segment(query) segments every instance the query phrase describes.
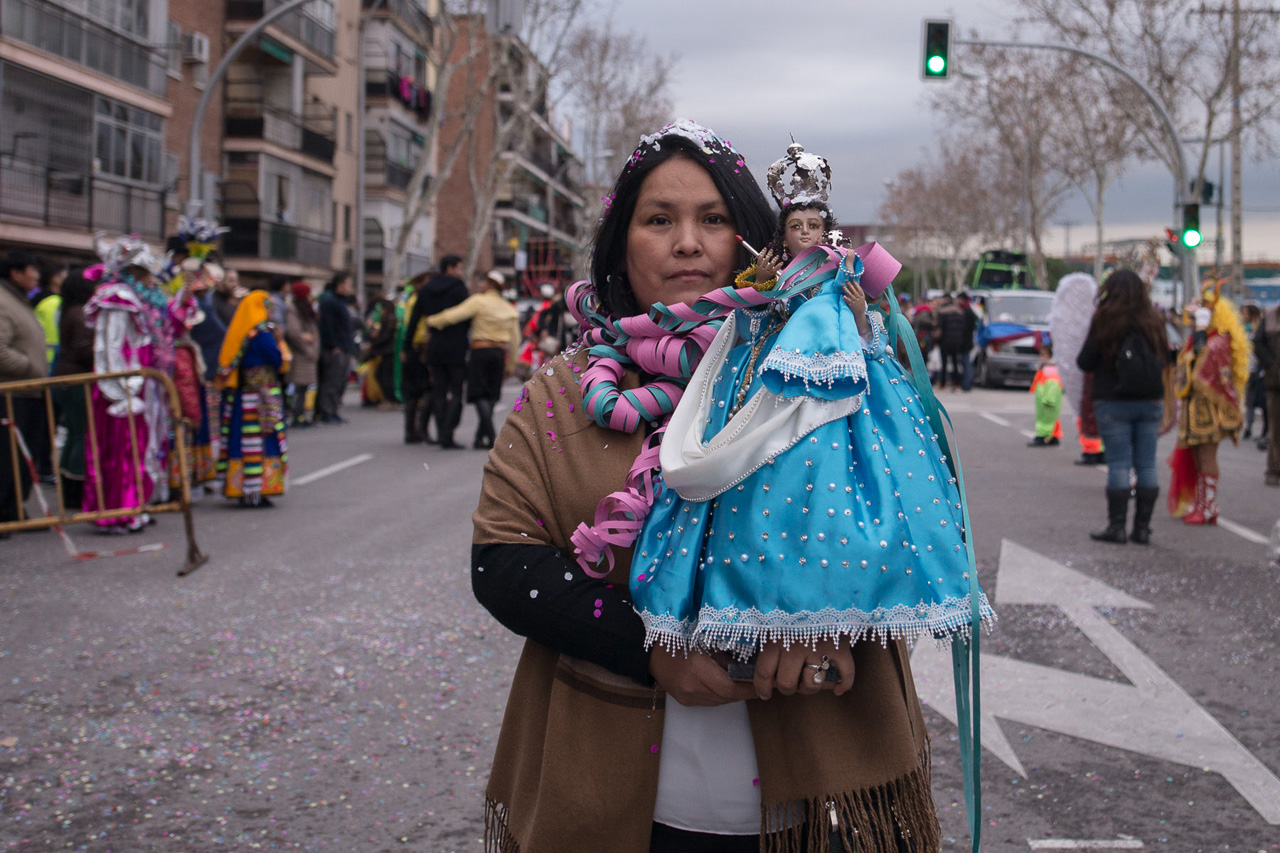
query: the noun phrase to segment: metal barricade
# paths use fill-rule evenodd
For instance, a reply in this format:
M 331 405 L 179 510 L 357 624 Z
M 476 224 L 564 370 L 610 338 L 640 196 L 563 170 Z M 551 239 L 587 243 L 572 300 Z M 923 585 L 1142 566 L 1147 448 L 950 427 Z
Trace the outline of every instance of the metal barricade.
M 177 391 L 170 377 L 157 369 L 144 368 L 139 370 L 64 376 L 17 382 L 0 383 L 0 416 L 9 426 L 7 447 L 0 447 L 10 457 L 18 521 L 0 522 L 0 533 L 56 527 L 69 523 L 113 519 L 146 513 L 182 512 L 184 518 L 187 547 L 186 559 L 177 574 L 184 577 L 209 559 L 197 545 L 191 509 L 190 476 L 187 448 L 192 425 L 183 419 Z M 102 380 L 119 380 L 130 402 L 126 407 L 131 460 L 138 495 L 145 493 L 142 486 L 144 449 L 139 446 L 138 415 L 133 410 L 132 401 L 141 397 L 125 379 L 155 380 L 164 387 L 174 442 L 169 452 L 175 461 L 180 482 L 175 499 L 159 503 L 105 508 L 100 441 L 93 415 L 92 387 Z M 57 460 L 53 390 L 79 387 L 83 393 L 87 414 L 86 473 L 93 471 L 97 511 L 72 510 L 65 506 L 63 474 Z M 14 397 L 42 399 L 57 496 L 57 510 L 42 517 L 29 516 L 24 505 L 22 475 L 25 466 L 33 480 L 32 489 L 40 487 L 31 454 L 15 421 Z M 167 466 L 161 476 L 170 476 Z

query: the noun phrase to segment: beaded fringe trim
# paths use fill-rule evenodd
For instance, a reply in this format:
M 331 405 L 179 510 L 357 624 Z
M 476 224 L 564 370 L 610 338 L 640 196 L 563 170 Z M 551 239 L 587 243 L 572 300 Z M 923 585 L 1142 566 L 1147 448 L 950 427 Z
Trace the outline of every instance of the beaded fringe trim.
M 765 614 L 754 608 L 747 609 L 702 607 L 696 619 L 681 619 L 668 614 L 655 614 L 647 610 L 639 613 L 646 627 L 646 651 L 656 643 L 674 654 L 695 651 L 731 651 L 745 658 L 766 644 L 778 642 L 787 647 L 793 644 L 812 646 L 822 640 L 858 642 L 870 639 L 884 644 L 901 639 L 913 642 L 928 634 L 944 645 L 955 635 L 967 638 L 972 634 L 972 612 L 968 596 L 947 598 L 944 602 L 877 609 L 869 613 L 858 608 L 839 610 L 832 608 L 794 613 L 777 610 Z M 990 632 L 997 618 L 984 592 L 980 594 L 980 616 L 983 627 Z
M 829 355 L 822 353 L 804 353 L 799 350 L 791 351 L 773 349 L 760 366 L 760 372 L 778 372 L 787 382 L 796 377 L 802 379 L 807 389 L 810 383 L 832 387 L 836 381 L 844 379 L 863 380 L 867 379 L 867 369 L 862 351 L 848 352 L 838 351 Z
M 926 852 L 941 850 L 941 833 L 931 792 L 930 750 L 927 744 L 921 752 L 918 767 L 898 778 L 876 787 L 809 798 L 802 801 L 805 818 L 788 826 L 786 817 L 797 810 L 795 802 L 762 806 L 762 825 L 768 827 L 786 827 L 761 836 L 761 853 L 805 853 L 811 851 L 842 853 L 898 853 L 904 850 Z M 832 830 L 831 813 L 836 817 L 837 828 Z M 834 845 L 838 839 L 843 848 Z

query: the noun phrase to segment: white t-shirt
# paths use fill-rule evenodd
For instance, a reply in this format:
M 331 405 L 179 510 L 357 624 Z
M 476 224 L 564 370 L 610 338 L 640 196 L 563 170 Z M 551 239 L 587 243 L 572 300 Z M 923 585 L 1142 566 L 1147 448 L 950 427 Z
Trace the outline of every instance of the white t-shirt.
M 656 822 L 683 830 L 726 835 L 758 835 L 761 827 L 761 803 L 756 756 L 745 702 L 736 702 L 714 707 L 685 707 L 668 696 L 660 754 L 658 789 L 654 818 Z

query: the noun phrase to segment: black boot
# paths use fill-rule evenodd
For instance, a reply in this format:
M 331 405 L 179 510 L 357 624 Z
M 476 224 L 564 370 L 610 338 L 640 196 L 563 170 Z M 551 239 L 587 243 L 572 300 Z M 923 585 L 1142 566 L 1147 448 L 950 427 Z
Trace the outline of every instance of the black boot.
M 1150 544 L 1150 522 L 1159 493 L 1159 487 L 1137 487 L 1136 494 L 1134 518 L 1131 539 L 1134 543 L 1145 545 Z
M 419 422 L 417 401 L 411 398 L 404 403 L 404 415 L 405 419 L 404 430 L 404 444 L 419 444 L 423 442 L 423 437 Z
M 1126 519 L 1130 490 L 1126 488 L 1117 490 L 1108 489 L 1106 492 L 1108 509 L 1108 525 L 1104 530 L 1091 532 L 1090 536 L 1092 540 L 1121 544 L 1125 544 L 1127 540 L 1126 531 Z

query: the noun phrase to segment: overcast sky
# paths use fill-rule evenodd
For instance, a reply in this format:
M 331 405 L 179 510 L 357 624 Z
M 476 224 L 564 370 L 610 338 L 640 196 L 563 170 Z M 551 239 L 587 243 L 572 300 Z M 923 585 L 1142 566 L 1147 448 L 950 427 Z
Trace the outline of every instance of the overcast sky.
M 733 142 L 758 176 L 784 152 L 791 131 L 806 148 L 827 157 L 832 163 L 837 217 L 846 222 L 874 222 L 886 179 L 922 162 L 943 124 L 928 106 L 929 95 L 953 83 L 921 81 L 921 21 L 926 17 L 952 18 L 961 29 L 977 28 L 986 37 L 1003 37 L 1015 4 L 1000 0 L 690 0 L 598 0 L 602 10 L 611 7 L 615 28 L 643 36 L 654 52 L 678 55 L 672 91 L 676 115 L 695 119 Z M 1108 238 L 1158 234 L 1172 219 L 1173 181 L 1162 165 L 1134 165 L 1108 195 Z M 1244 162 L 1245 256 L 1280 259 L 1280 163 Z M 1074 222 L 1070 240 L 1075 248 L 1092 239 L 1092 217 L 1083 199 L 1072 197 L 1062 208 L 1054 222 Z M 1065 235 L 1061 226 L 1046 234 L 1046 250 L 1061 254 Z M 1207 209 L 1201 212 L 1207 247 L 1212 243 L 1214 213 Z

